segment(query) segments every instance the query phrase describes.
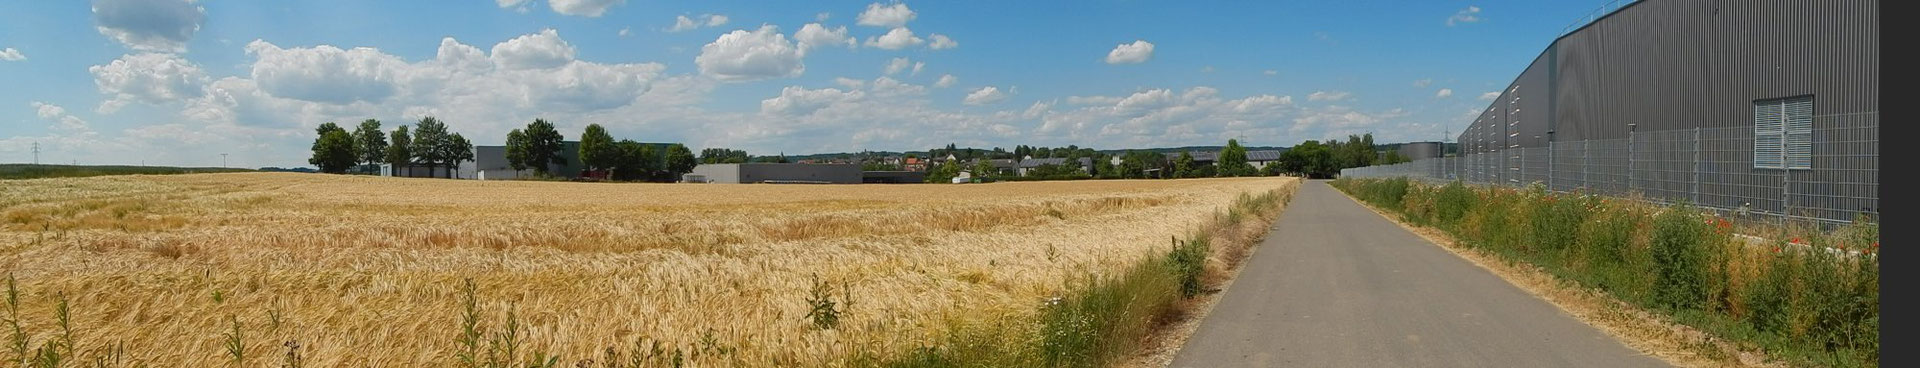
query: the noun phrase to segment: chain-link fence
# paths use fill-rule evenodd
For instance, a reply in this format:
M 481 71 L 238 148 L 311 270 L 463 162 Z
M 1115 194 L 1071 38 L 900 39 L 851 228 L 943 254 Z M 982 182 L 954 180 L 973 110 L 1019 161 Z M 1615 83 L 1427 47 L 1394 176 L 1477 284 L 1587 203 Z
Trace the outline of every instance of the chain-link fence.
M 1705 128 L 1630 133 L 1627 139 L 1551 142 L 1546 147 L 1514 149 L 1343 170 L 1340 176 L 1361 178 L 1406 177 L 1435 184 L 1451 182 L 1521 186 L 1537 182 L 1556 192 L 1579 192 L 1632 197 L 1663 203 L 1689 202 L 1703 207 L 1779 218 L 1845 223 L 1863 215 L 1876 219 L 1880 209 L 1878 203 L 1878 113 L 1861 113 L 1814 116 L 1810 169 L 1755 169 L 1753 127 Z

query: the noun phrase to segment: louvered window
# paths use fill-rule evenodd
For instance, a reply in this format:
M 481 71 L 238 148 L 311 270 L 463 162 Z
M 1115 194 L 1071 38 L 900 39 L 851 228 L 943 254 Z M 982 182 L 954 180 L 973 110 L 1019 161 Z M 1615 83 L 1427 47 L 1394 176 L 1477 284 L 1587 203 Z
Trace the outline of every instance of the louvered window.
M 1754 128 L 1754 167 L 1769 169 L 1810 169 L 1811 163 L 1813 97 L 1808 96 L 1755 101 L 1753 106 Z

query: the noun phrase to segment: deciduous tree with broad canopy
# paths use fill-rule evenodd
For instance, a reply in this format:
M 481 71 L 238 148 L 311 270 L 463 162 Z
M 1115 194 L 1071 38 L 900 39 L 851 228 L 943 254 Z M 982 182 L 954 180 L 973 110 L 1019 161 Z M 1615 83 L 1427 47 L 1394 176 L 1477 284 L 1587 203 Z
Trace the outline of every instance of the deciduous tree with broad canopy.
M 308 163 L 315 165 L 321 172 L 338 174 L 344 173 L 357 162 L 359 158 L 352 135 L 334 123 L 328 122 L 323 124 L 316 129 L 317 137 L 315 142 L 312 146 L 312 155 Z

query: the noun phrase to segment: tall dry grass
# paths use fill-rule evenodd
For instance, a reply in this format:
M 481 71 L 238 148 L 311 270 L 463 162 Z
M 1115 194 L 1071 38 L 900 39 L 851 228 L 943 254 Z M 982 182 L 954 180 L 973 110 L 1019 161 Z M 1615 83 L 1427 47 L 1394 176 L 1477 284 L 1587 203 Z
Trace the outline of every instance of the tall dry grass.
M 34 348 L 66 341 L 68 362 L 102 360 L 163 366 L 259 365 L 344 366 L 458 366 L 461 356 L 511 355 L 515 363 L 538 359 L 569 366 L 585 361 L 710 366 L 819 366 L 862 352 L 906 352 L 949 331 L 950 322 L 985 316 L 1032 315 L 1039 303 L 1063 291 L 1067 280 L 1118 273 L 1166 248 L 1166 238 L 1199 227 L 1243 193 L 1271 191 L 1291 179 L 1257 178 L 1162 181 L 1025 182 L 978 185 L 703 185 L 487 182 L 266 173 L 0 181 L 0 264 L 18 280 L 19 335 L 1 340 L 26 342 Z M 821 284 L 832 290 L 837 322 L 824 329 L 811 317 Z M 69 339 L 54 312 L 63 299 L 68 308 Z

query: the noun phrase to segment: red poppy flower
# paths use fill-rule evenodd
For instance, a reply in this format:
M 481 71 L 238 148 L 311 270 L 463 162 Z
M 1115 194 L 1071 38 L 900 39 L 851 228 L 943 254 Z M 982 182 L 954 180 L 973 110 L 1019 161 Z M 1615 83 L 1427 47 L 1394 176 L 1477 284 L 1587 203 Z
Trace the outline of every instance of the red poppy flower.
M 1781 250 L 1782 249 L 1778 247 L 1774 247 L 1773 250 L 1774 253 L 1779 253 Z

